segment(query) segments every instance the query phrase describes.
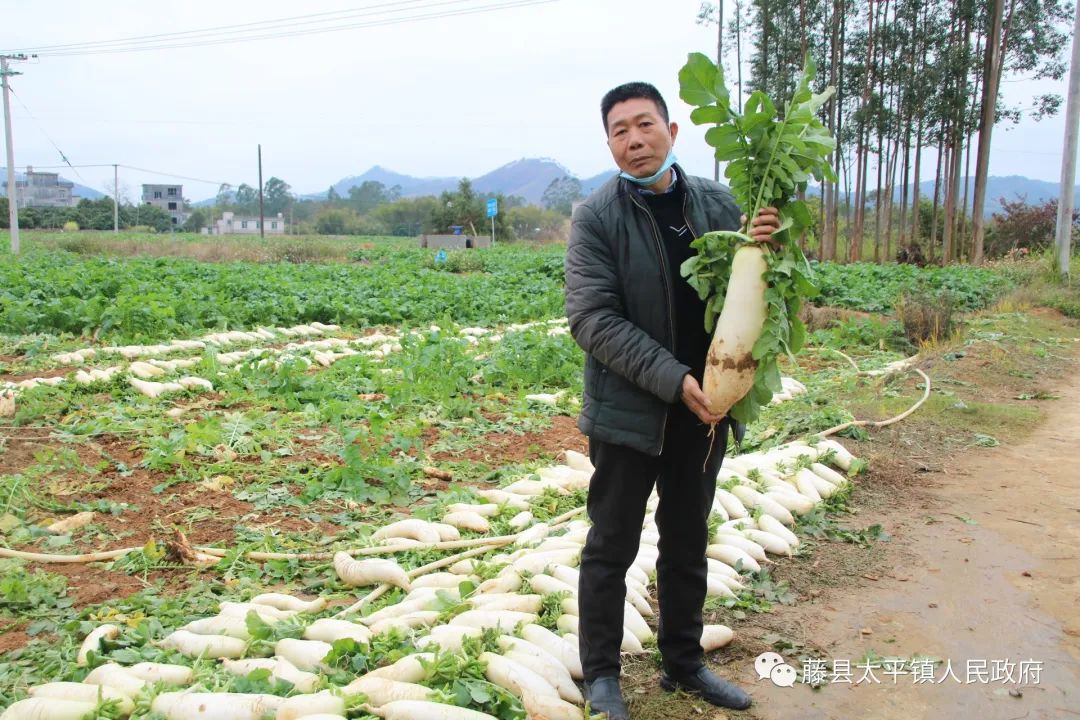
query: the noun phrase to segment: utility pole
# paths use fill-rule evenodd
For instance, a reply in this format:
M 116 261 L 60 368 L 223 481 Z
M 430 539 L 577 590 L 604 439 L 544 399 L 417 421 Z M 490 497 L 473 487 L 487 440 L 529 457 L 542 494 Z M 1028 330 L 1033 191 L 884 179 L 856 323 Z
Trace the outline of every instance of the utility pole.
M 9 76 L 22 74 L 9 69 L 9 60 L 27 60 L 27 55 L 18 54 L 16 55 L 0 55 L 0 78 L 2 82 L 6 148 L 7 182 L 7 193 L 9 208 L 9 219 L 11 250 L 13 255 L 19 254 L 20 245 L 14 159 L 9 93 Z
M 264 210 L 263 187 L 261 148 L 261 143 L 258 146 L 258 169 L 259 195 L 259 215 L 260 219 L 259 223 L 260 237 L 264 239 L 265 237 L 264 222 Z
M 114 163 L 114 234 L 118 234 L 118 194 L 119 190 L 118 185 L 118 165 Z
M 1080 129 L 1080 41 L 1077 36 L 1080 31 L 1080 4 L 1077 4 L 1074 22 L 1072 55 L 1069 79 L 1069 91 L 1066 116 L 1065 144 L 1063 153 L 1061 180 L 1056 231 L 1056 246 L 1059 273 L 1063 281 L 1068 280 L 1070 268 L 1072 222 L 1077 151 L 1078 147 L 1078 129 Z

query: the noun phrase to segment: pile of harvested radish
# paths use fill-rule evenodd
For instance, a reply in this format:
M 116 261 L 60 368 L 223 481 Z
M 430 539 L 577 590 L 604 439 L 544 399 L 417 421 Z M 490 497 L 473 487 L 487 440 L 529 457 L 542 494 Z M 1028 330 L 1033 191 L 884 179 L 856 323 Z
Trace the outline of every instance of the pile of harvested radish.
M 567 450 L 564 463 L 498 489 L 477 491 L 477 502 L 448 504 L 438 522 L 409 518 L 384 526 L 371 536 L 372 546 L 336 552 L 332 567 L 346 587 L 377 588 L 353 607 L 332 607 L 325 597 L 306 599 L 270 591 L 243 602 L 220 602 L 218 614 L 171 629 L 147 644 L 121 624 L 101 624 L 86 635 L 77 653 L 73 682 L 53 682 L 32 687 L 0 716 L 0 720 L 153 717 L 169 719 L 277 720 L 376 717 L 398 720 L 582 719 L 584 715 L 578 642 L 577 565 L 590 527 L 577 510 L 542 523 L 534 519 L 543 498 L 586 488 L 593 469 L 585 456 Z M 796 517 L 847 486 L 848 478 L 827 464 L 848 472 L 856 461 L 838 442 L 825 440 L 813 445 L 800 442 L 726 459 L 718 477 L 713 511 L 717 529 L 708 550 L 708 594 L 732 597 L 745 588 L 745 576 L 777 558 L 792 555 L 800 541 L 792 529 Z M 622 651 L 635 655 L 653 644 L 653 584 L 659 536 L 652 513 L 658 500 L 654 493 L 642 531 L 640 549 L 626 576 Z M 454 551 L 472 547 L 462 560 L 450 555 L 437 567 L 406 568 L 388 556 L 409 548 Z M 731 643 L 733 631 L 715 624 L 705 627 L 700 643 L 707 652 Z M 486 538 L 492 518 L 510 517 L 517 535 Z M 129 649 L 141 644 L 157 662 L 117 662 L 138 655 Z M 111 653 L 120 646 L 130 650 L 112 659 Z M 373 602 L 383 592 L 391 602 Z M 226 678 L 245 679 L 239 687 Z

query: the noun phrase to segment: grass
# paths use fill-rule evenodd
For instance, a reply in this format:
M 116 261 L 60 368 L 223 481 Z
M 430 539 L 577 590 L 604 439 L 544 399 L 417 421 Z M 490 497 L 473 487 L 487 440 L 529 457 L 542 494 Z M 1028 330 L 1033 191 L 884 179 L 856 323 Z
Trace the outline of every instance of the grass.
M 168 257 L 185 258 L 203 262 L 349 262 L 357 252 L 376 248 L 399 249 L 419 247 L 415 238 L 369 236 L 273 235 L 262 239 L 258 235 L 210 236 L 194 233 L 163 233 L 90 231 L 86 230 L 73 233 L 39 230 L 22 230 L 20 236 L 23 253 L 35 249 L 61 250 L 85 256 L 130 257 Z M 10 253 L 9 231 L 0 231 L 0 256 Z

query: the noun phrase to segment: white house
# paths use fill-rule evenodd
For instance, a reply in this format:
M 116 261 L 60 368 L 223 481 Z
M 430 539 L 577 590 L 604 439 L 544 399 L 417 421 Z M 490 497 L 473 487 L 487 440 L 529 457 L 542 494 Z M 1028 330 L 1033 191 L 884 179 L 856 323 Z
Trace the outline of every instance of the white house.
M 207 232 L 214 235 L 243 234 L 260 234 L 260 219 L 256 216 L 236 216 L 231 210 L 223 213 L 221 219 L 217 220 Z M 285 234 L 286 225 L 281 212 L 276 215 L 266 218 L 265 234 Z

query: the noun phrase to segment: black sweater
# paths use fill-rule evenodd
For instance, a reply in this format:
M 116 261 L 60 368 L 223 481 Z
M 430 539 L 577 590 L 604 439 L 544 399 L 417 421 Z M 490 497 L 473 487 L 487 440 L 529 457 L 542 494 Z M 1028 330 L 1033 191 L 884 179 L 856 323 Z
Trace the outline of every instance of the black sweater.
M 677 360 L 689 366 L 698 382 L 702 382 L 707 354 L 711 338 L 704 328 L 705 304 L 679 271 L 682 263 L 698 253 L 689 244 L 695 239 L 688 225 L 683 210 L 685 195 L 684 182 L 681 177 L 670 192 L 662 194 L 642 194 L 643 198 L 652 214 L 662 236 L 668 273 L 668 282 L 673 291 L 675 323 L 675 355 Z

